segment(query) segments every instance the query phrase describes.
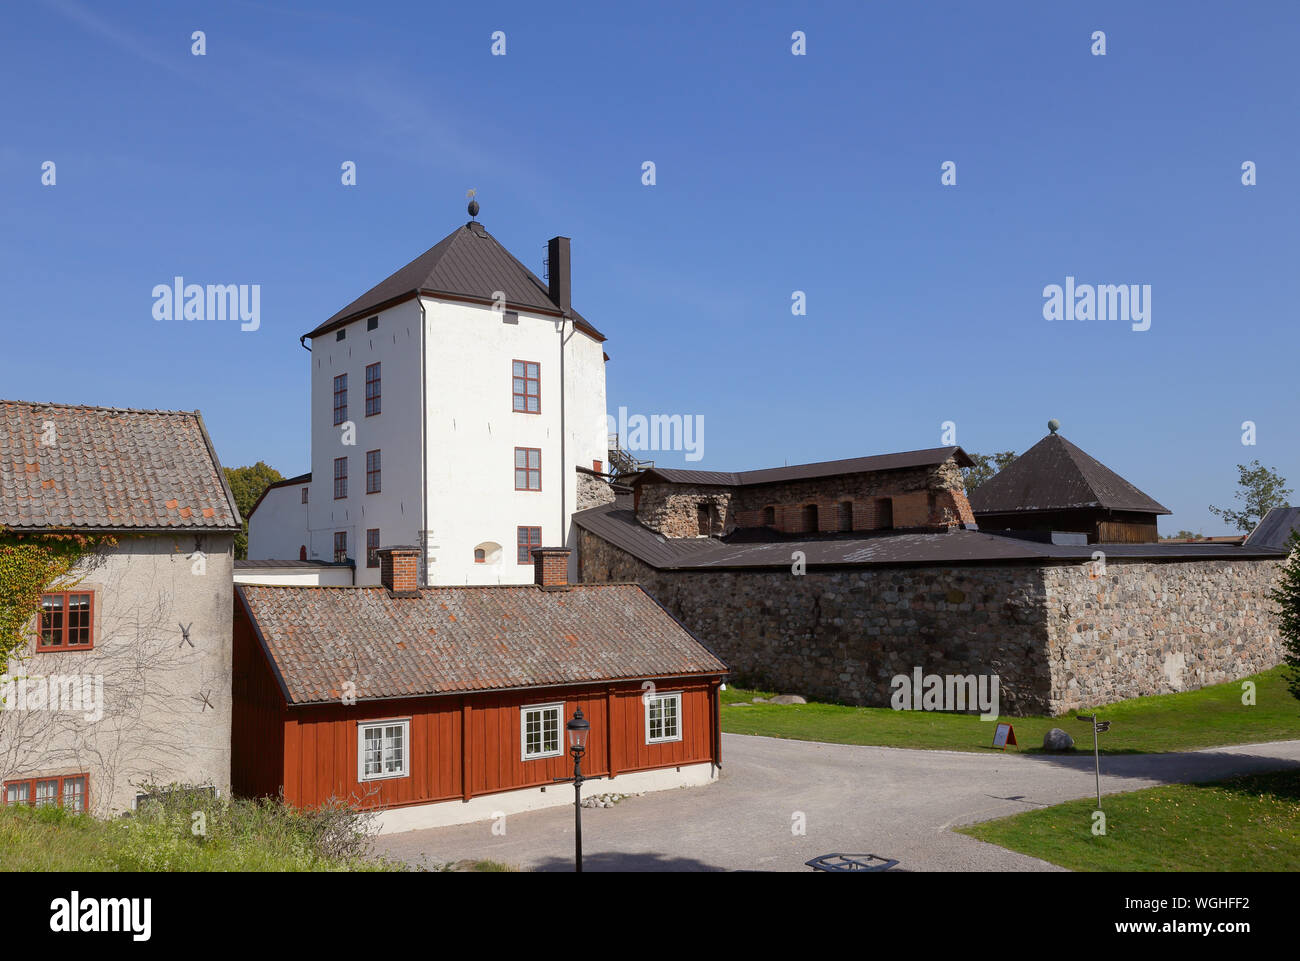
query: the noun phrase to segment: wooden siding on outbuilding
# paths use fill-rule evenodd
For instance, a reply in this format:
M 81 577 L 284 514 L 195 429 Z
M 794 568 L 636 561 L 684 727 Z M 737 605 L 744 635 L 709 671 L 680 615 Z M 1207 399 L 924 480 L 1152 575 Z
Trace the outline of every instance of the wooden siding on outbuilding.
M 623 680 L 575 685 L 319 704 L 288 705 L 245 605 L 236 601 L 234 637 L 235 704 L 232 743 L 233 790 L 242 796 L 275 796 L 282 790 L 287 803 L 310 808 L 335 798 L 369 806 L 393 807 L 472 798 L 480 795 L 554 784 L 554 778 L 572 775 L 572 760 L 566 749 L 559 756 L 522 760 L 520 710 L 529 705 L 563 703 L 560 732 L 579 706 L 592 727 L 583 763 L 584 774 L 602 776 L 713 761 L 719 765 L 718 690 L 722 677 L 650 678 L 659 694 L 681 692 L 680 740 L 647 744 L 643 680 Z M 363 781 L 358 778 L 358 724 L 386 720 L 409 721 L 409 762 L 406 776 Z

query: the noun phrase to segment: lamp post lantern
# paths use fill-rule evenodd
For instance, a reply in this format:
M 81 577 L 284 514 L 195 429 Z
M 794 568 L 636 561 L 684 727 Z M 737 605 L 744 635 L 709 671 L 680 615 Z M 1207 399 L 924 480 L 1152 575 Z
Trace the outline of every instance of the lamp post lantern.
M 572 718 L 566 725 L 570 753 L 574 762 L 574 772 L 572 778 L 555 778 L 556 781 L 572 780 L 575 788 L 575 872 L 582 873 L 581 794 L 581 786 L 584 781 L 592 778 L 584 777 L 581 770 L 581 759 L 585 752 L 591 727 L 579 707 Z

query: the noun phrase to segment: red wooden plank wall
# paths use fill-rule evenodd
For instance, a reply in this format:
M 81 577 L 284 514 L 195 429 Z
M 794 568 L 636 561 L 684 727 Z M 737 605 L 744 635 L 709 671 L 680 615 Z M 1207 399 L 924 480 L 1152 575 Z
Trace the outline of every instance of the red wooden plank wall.
M 469 796 L 553 783 L 554 778 L 572 775 L 572 761 L 567 753 L 557 757 L 522 761 L 520 709 L 527 705 L 563 702 L 563 725 L 580 705 L 592 728 L 582 770 L 587 774 L 607 774 L 610 756 L 618 773 L 713 760 L 715 733 L 709 681 L 657 682 L 659 693 L 682 692 L 682 740 L 657 744 L 645 744 L 645 714 L 640 683 L 593 685 L 589 687 L 475 694 L 294 708 L 287 711 L 283 727 L 283 777 L 286 799 L 301 806 L 313 806 L 333 797 L 393 806 L 465 797 L 463 743 L 468 743 Z M 357 780 L 357 722 L 404 718 L 411 720 L 409 776 L 366 782 Z

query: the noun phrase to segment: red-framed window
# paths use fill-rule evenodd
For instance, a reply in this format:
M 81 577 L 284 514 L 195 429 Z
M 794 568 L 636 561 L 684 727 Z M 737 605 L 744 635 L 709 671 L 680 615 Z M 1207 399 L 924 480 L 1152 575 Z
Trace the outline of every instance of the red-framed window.
M 4 799 L 6 804 L 26 804 L 30 806 L 59 806 L 76 813 L 86 812 L 88 805 L 88 774 L 28 778 L 6 781 L 4 785 Z
M 369 494 L 381 492 L 381 450 L 373 450 L 366 452 L 366 493 Z
M 346 531 L 339 531 L 334 533 L 334 561 L 339 564 L 347 561 L 347 535 Z
M 541 479 L 541 449 L 515 447 L 515 490 L 538 491 L 542 490 Z
M 299 552 L 299 560 L 304 562 L 308 560 L 307 551 L 306 545 L 301 545 Z
M 486 550 L 482 548 L 476 548 L 474 551 L 474 563 L 479 564 L 486 563 Z
M 348 494 L 348 457 L 334 458 L 334 499 L 345 499 Z
M 343 373 L 335 376 L 333 380 L 333 403 L 334 417 L 333 422 L 336 426 L 344 423 L 347 419 L 347 408 L 348 404 L 347 397 L 348 390 L 347 383 L 347 374 Z
M 381 364 L 377 362 L 365 367 L 365 415 L 369 417 L 381 413 Z
M 37 652 L 88 650 L 93 648 L 93 593 L 85 591 L 67 591 L 43 594 L 41 600 L 40 625 L 36 648 Z
M 304 486 L 301 490 L 301 504 L 308 504 L 308 488 Z
M 535 527 L 519 526 L 517 530 L 517 560 L 520 565 L 533 565 L 532 550 L 541 546 L 541 527 Z
M 380 529 L 367 529 L 366 534 L 366 539 L 367 559 L 366 564 L 368 568 L 378 568 L 380 564 L 378 552 L 380 545 Z
M 540 413 L 540 363 L 515 360 L 512 363 L 512 390 L 514 411 L 536 414 Z

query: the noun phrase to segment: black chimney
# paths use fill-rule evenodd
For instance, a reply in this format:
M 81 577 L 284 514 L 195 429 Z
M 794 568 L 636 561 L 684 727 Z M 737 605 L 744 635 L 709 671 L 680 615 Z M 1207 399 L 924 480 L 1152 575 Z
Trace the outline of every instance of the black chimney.
M 570 245 L 570 237 L 554 237 L 548 241 L 548 278 L 550 298 L 567 317 L 571 310 Z

